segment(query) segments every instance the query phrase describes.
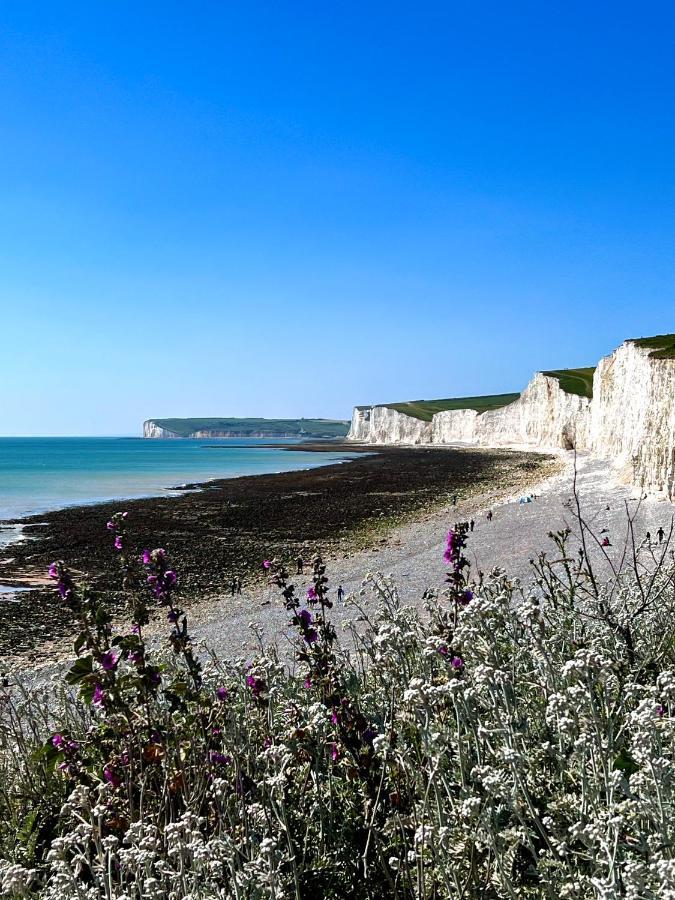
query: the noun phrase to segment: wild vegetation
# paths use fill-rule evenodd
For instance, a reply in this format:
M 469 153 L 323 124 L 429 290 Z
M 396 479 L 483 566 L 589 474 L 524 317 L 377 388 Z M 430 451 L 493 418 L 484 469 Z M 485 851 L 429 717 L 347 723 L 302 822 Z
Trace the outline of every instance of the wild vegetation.
M 268 646 L 248 661 L 218 662 L 193 645 L 178 598 L 180 579 L 164 550 L 135 548 L 125 513 L 107 523 L 128 601 L 129 627 L 114 631 L 102 594 L 78 583 L 62 561 L 50 567 L 59 599 L 78 615 L 77 659 L 64 679 L 31 691 L 9 678 L 4 687 L 0 727 L 0 890 L 5 897 L 138 899 L 145 898 L 587 898 L 674 898 L 675 894 L 675 575 L 669 538 L 656 547 L 635 537 L 632 518 L 625 550 L 615 557 L 579 516 L 578 529 L 549 535 L 553 552 L 533 560 L 534 585 L 526 590 L 500 570 L 479 581 L 471 580 L 466 523 L 457 524 L 448 532 L 446 590 L 427 593 L 424 613 L 402 605 L 390 578 L 369 574 L 353 603 L 355 614 L 349 635 L 339 640 L 331 621 L 327 571 L 321 557 L 314 558 L 312 586 L 300 597 L 282 561 L 264 561 L 296 636 L 290 663 Z M 166 648 L 151 650 L 144 636 L 152 608 L 161 607 L 170 626 Z M 612 578 L 602 584 L 590 548 L 611 568 Z

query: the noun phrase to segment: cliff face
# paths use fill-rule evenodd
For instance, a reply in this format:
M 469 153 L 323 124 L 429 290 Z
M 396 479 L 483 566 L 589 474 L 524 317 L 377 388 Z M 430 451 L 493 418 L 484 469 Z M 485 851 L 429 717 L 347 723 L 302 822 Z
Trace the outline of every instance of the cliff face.
M 347 439 L 362 442 L 384 444 L 418 444 L 431 442 L 432 436 L 432 423 L 409 416 L 383 406 L 359 407 L 354 410 L 351 427 Z
M 437 412 L 429 423 L 384 407 L 356 408 L 347 440 L 375 443 L 411 444 L 422 443 L 440 444 L 467 443 L 488 447 L 511 446 L 545 449 L 575 449 L 588 451 L 615 464 L 624 480 L 652 493 L 660 493 L 675 501 L 675 358 L 653 358 L 650 348 L 628 341 L 598 364 L 594 377 L 592 400 L 563 390 L 557 378 L 538 372 L 518 400 L 498 409 L 479 413 L 469 408 Z
M 432 443 L 443 444 L 464 442 L 485 446 L 529 446 L 545 448 L 587 449 L 590 435 L 590 399 L 562 391 L 558 379 L 538 373 L 518 400 L 501 408 L 480 413 L 470 409 L 453 410 L 436 413 L 430 422 L 425 422 L 385 407 L 357 408 L 354 413 L 348 439 L 372 443 L 398 443 L 405 444 Z
M 650 492 L 662 493 L 670 499 L 675 499 L 675 360 L 651 358 L 649 349 L 628 341 L 600 362 L 594 377 L 591 440 L 591 448 L 595 455 L 611 459 L 619 468 L 624 479 Z
M 146 420 L 143 424 L 143 438 L 158 438 L 160 439 L 173 438 L 179 437 L 174 433 L 166 430 L 157 425 L 153 420 Z

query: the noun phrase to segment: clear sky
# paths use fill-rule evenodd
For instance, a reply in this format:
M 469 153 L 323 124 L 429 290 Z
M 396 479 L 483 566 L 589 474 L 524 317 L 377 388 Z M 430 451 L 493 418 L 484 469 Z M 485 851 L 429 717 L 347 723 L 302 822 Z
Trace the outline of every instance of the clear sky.
M 353 404 L 519 390 L 536 369 L 592 364 L 627 337 L 675 331 L 675 9 L 671 2 L 339 2 L 99 2 L 11 0 L 0 7 L 0 434 L 137 434 L 143 419 L 155 416 L 243 415 L 348 417 Z

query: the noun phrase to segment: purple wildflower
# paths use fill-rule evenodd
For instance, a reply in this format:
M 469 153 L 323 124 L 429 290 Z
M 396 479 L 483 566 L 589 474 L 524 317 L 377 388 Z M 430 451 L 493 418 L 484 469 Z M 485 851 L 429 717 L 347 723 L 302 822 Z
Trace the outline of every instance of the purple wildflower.
M 100 658 L 100 663 L 103 669 L 108 672 L 114 670 L 119 660 L 119 654 L 116 654 L 113 650 L 109 650 Z
M 304 680 L 303 685 L 307 690 L 311 689 L 312 685 L 311 679 L 308 675 Z
M 115 531 L 116 527 L 115 523 L 112 521 L 108 521 L 106 525 L 106 528 L 111 531 Z
M 122 538 L 121 535 L 117 535 L 115 538 L 114 544 L 114 548 L 120 552 L 123 548 Z
M 229 692 L 227 688 L 220 686 L 216 691 L 216 696 L 221 702 L 225 702 L 229 696 Z
M 665 705 L 659 704 L 656 709 L 656 712 L 657 716 L 662 717 L 665 715 L 666 711 Z
M 49 577 L 55 579 L 59 577 L 59 568 L 57 562 L 52 562 L 48 570 Z
M 144 565 L 148 565 L 152 563 L 151 551 L 144 548 L 142 556 L 142 562 Z
M 438 647 L 438 653 L 442 656 L 444 657 L 448 655 L 448 650 L 447 646 L 443 644 Z
M 312 624 L 312 616 L 309 610 L 303 608 L 298 614 L 298 618 L 301 619 L 304 624 L 308 626 Z
M 179 616 L 178 610 L 173 609 L 168 612 L 167 617 L 168 621 L 172 623 L 177 623 Z
M 271 563 L 268 559 L 264 560 L 262 564 L 264 569 L 270 569 L 271 567 Z
M 209 751 L 209 760 L 213 763 L 224 765 L 229 765 L 231 761 L 230 757 L 219 752 L 215 751 Z
M 122 783 L 122 779 L 111 764 L 106 764 L 103 770 L 103 775 L 105 780 L 115 788 L 119 787 Z
M 307 599 L 310 601 L 314 601 L 317 599 L 317 595 L 314 587 L 310 586 L 307 591 Z
M 305 641 L 310 644 L 316 642 L 318 638 L 318 633 L 315 628 L 311 628 L 307 630 L 304 636 Z
M 338 760 L 339 756 L 337 745 L 334 741 L 331 745 L 331 757 L 334 763 Z
M 59 732 L 53 735 L 51 741 L 52 745 L 58 749 L 62 747 L 64 743 L 64 738 Z
M 454 656 L 451 661 L 451 665 L 454 669 L 459 671 L 464 668 L 464 662 L 462 658 L 458 656 Z
M 105 694 L 101 685 L 97 683 L 95 686 L 94 691 L 92 697 L 92 704 L 99 706 L 104 706 Z
M 251 689 L 253 696 L 257 698 L 261 693 L 264 686 L 262 680 L 258 679 L 252 675 L 248 675 L 246 678 L 246 682 L 247 686 Z

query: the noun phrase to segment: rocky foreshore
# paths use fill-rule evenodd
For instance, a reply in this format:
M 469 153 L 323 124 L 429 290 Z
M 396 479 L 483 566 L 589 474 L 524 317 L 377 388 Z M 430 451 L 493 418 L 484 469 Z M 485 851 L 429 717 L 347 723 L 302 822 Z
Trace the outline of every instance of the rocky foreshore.
M 77 575 L 113 592 L 120 586 L 120 571 L 106 524 L 113 512 L 127 510 L 129 534 L 139 552 L 146 547 L 165 546 L 179 574 L 183 604 L 188 607 L 198 599 L 225 596 L 232 576 L 239 576 L 248 585 L 263 578 L 262 559 L 275 556 L 293 560 L 299 555 L 309 560 L 316 551 L 336 560 L 362 548 L 386 544 L 391 528 L 444 504 L 492 491 L 497 495 L 520 490 L 555 470 L 556 461 L 552 456 L 499 450 L 405 448 L 389 447 L 351 461 L 310 470 L 215 481 L 176 496 L 68 508 L 25 520 L 23 532 L 27 539 L 7 548 L 0 562 L 0 582 L 26 584 L 46 573 L 50 561 L 63 558 Z M 0 603 L 0 651 L 4 659 L 19 655 L 41 660 L 57 654 L 74 630 L 73 618 L 49 587 L 38 587 L 14 595 L 13 602 Z M 322 446 L 334 453 L 336 444 Z M 121 615 L 123 608 L 121 597 L 117 606 Z

